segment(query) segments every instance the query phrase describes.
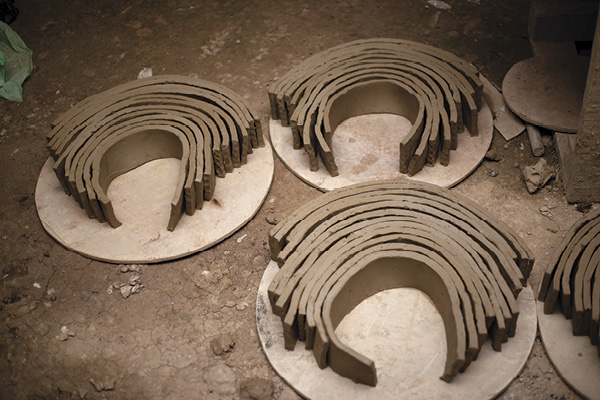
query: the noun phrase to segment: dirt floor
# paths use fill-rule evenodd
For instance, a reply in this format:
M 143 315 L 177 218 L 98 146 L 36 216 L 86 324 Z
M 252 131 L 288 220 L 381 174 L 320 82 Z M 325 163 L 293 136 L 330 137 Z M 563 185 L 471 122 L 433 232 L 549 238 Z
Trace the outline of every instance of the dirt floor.
M 43 0 L 19 0 L 20 15 L 11 25 L 34 52 L 35 70 L 25 85 L 23 104 L 0 100 L 0 250 L 2 273 L 0 284 L 0 399 L 206 399 L 239 398 L 240 385 L 248 379 L 263 378 L 267 381 L 252 381 L 273 392 L 274 399 L 299 398 L 273 371 L 263 353 L 256 334 L 254 305 L 259 282 L 268 261 L 267 235 L 272 224 L 319 194 L 276 161 L 274 181 L 266 203 L 245 227 L 213 248 L 174 262 L 142 266 L 139 275 L 146 288 L 127 299 L 106 290 L 112 282 L 126 282 L 133 273 L 120 273 L 121 266 L 93 261 L 61 247 L 41 228 L 33 196 L 39 171 L 48 156 L 44 140 L 52 120 L 88 96 L 136 78 L 142 67 L 153 67 L 154 74 L 191 75 L 223 84 L 245 96 L 268 128 L 267 86 L 303 59 L 330 46 L 361 38 L 382 37 L 409 39 L 434 45 L 452 52 L 475 64 L 489 79 L 499 85 L 513 63 L 531 56 L 527 35 L 528 1 L 448 0 L 451 10 L 439 10 L 422 0 L 356 1 L 325 2 L 319 1 L 132 1 L 70 2 Z M 537 289 L 542 272 L 567 228 L 583 214 L 566 201 L 560 179 L 555 179 L 533 196 L 525 189 L 521 168 L 535 163 L 525 134 L 508 143 L 495 131 L 492 147 L 502 159 L 498 162 L 486 161 L 469 177 L 454 189 L 485 206 L 523 236 L 537 258 L 530 282 Z M 499 398 L 506 399 L 578 399 L 552 368 L 538 336 L 525 369 Z M 230 352 L 217 356 L 211 348 L 211 337 L 230 334 L 236 345 Z M 553 144 L 549 142 L 544 157 L 550 165 L 558 167 Z M 430 22 L 440 13 L 436 28 Z M 244 234 L 249 235 L 239 244 L 236 239 Z

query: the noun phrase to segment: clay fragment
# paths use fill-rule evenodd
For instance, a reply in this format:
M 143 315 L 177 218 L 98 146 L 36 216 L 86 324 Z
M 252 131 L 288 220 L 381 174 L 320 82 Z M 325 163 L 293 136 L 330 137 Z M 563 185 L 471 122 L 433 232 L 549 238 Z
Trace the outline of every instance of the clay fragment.
M 123 84 L 85 99 L 60 117 L 53 123 L 51 132 L 47 135 L 48 149 L 55 161 L 53 168 L 66 193 L 72 195 L 91 218 L 96 218 L 101 222 L 108 221 L 111 226 L 118 227 L 120 223 L 106 194 L 107 187 L 115 177 L 154 159 L 168 157 L 181 158 L 181 164 L 177 187 L 171 206 L 172 210 L 168 228 L 173 231 L 182 213 L 192 215 L 196 209 L 201 209 L 204 200 L 209 200 L 214 192 L 217 177 L 223 177 L 234 169 L 245 164 L 253 148 L 265 146 L 260 121 L 242 97 L 223 86 L 193 78 L 178 76 L 156 76 Z
M 515 334 L 519 312 L 515 301 L 530 273 L 534 261 L 532 253 L 517 234 L 469 199 L 433 185 L 409 181 L 392 180 L 361 183 L 332 191 L 304 205 L 273 228 L 269 236 L 272 259 L 277 261 L 280 269 L 268 288 L 268 296 L 274 313 L 282 319 L 285 347 L 293 351 L 297 340 L 305 341 L 306 349 L 311 349 L 320 368 L 330 367 L 343 376 L 368 385 L 376 385 L 376 372 L 372 361 L 341 344 L 335 336 L 335 328 L 347 313 L 365 298 L 379 291 L 394 287 L 415 287 L 430 295 L 443 317 L 448 345 L 445 372 L 441 378 L 449 382 L 459 372 L 463 371 L 475 360 L 486 338 L 490 336 L 494 350 L 500 351 L 502 344 Z

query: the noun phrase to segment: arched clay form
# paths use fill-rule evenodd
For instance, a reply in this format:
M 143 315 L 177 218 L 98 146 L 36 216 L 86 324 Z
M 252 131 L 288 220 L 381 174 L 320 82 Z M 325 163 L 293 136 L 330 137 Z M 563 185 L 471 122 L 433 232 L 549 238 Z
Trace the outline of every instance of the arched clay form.
M 456 132 L 462 130 L 465 123 L 473 136 L 478 134 L 478 111 L 481 101 L 482 83 L 475 68 L 448 52 L 415 42 L 389 39 L 368 39 L 348 43 L 331 48 L 309 58 L 282 77 L 270 88 L 269 95 L 272 119 L 281 119 L 282 126 L 292 126 L 293 147 L 297 149 L 303 147 L 308 155 L 311 171 L 316 171 L 318 167 L 315 157 L 320 156 L 330 175 L 336 176 L 337 170 L 331 148 L 331 138 L 334 128 L 328 124 L 331 109 L 327 106 L 339 92 L 348 88 L 353 78 L 358 82 L 385 78 L 383 70 L 387 69 L 388 77 L 402 74 L 412 89 L 421 93 L 421 101 L 427 101 L 431 107 L 427 117 L 436 121 L 425 127 L 419 126 L 413 129 L 417 134 L 406 135 L 410 145 L 403 143 L 400 154 L 400 172 L 413 175 L 420 171 L 425 164 L 433 165 L 439 154 L 443 166 L 448 164 L 450 150 L 457 148 Z M 382 102 L 382 107 L 365 107 L 373 104 L 357 95 L 352 100 L 354 113 L 343 113 L 346 118 L 364 114 L 365 109 L 372 113 L 384 113 L 389 106 Z M 399 113 L 397 107 L 394 112 Z
M 589 336 L 592 345 L 598 346 L 600 339 L 599 333 L 600 317 L 600 275 L 599 271 L 600 259 L 600 210 L 596 210 L 576 222 L 569 230 L 560 244 L 555 250 L 545 271 L 538 295 L 538 300 L 543 302 L 544 314 L 553 314 L 558 303 L 565 318 L 571 321 L 571 328 L 574 336 Z M 600 357 L 600 347 L 597 348 Z
M 66 193 L 72 195 L 89 216 L 102 222 L 106 220 L 114 227 L 121 225 L 106 195 L 107 186 L 113 178 L 150 160 L 173 156 L 173 142 L 165 141 L 165 137 L 178 137 L 183 148 L 177 147 L 175 158 L 181 158 L 180 181 L 173 199 L 169 230 L 173 230 L 183 212 L 191 216 L 196 209 L 201 209 L 204 201 L 210 199 L 215 188 L 216 179 L 247 163 L 247 156 L 255 148 L 264 146 L 260 122 L 243 98 L 223 86 L 192 78 L 176 76 L 157 76 L 124 84 L 84 100 L 55 121 L 52 130 L 48 135 L 48 148 L 55 161 L 53 168 Z M 144 141 L 145 146 L 135 146 L 136 140 Z M 123 160 L 125 148 L 129 161 Z M 166 136 L 156 132 L 171 132 Z
M 269 236 L 271 256 L 280 266 L 280 271 L 270 282 L 267 293 L 273 312 L 281 318 L 285 348 L 294 349 L 297 340 L 305 341 L 307 349 L 311 349 L 320 368 L 331 366 L 339 373 L 357 382 L 374 385 L 377 381 L 372 362 L 337 343 L 333 332 L 345 314 L 354 308 L 362 299 L 387 288 L 386 283 L 396 287 L 404 287 L 404 272 L 398 272 L 400 278 L 393 280 L 391 267 L 386 263 L 383 275 L 389 278 L 380 281 L 376 273 L 367 273 L 379 258 L 386 259 L 395 252 L 404 253 L 403 259 L 418 259 L 418 266 L 428 265 L 443 276 L 444 290 L 456 293 L 456 303 L 451 313 L 447 303 L 435 302 L 443 316 L 449 342 L 443 379 L 449 381 L 459 372 L 464 371 L 476 358 L 487 336 L 491 337 L 493 350 L 500 351 L 502 344 L 515 335 L 519 313 L 516 299 L 525 285 L 534 261 L 532 253 L 517 234 L 469 199 L 437 186 L 409 181 L 374 181 L 350 186 L 330 192 L 303 206 L 273 228 Z M 439 284 L 409 281 L 408 286 L 418 288 L 437 300 L 434 290 L 441 290 Z

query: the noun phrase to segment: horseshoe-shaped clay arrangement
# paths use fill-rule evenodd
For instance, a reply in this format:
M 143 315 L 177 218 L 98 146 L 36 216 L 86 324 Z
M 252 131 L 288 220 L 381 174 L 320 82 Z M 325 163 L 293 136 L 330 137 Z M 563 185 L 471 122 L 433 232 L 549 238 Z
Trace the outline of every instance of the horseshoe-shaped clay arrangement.
M 268 287 L 268 297 L 273 313 L 281 318 L 286 349 L 293 350 L 298 339 L 305 342 L 321 368 L 329 367 L 339 374 L 360 383 L 376 386 L 377 378 L 374 362 L 340 342 L 334 330 L 348 312 L 369 296 L 386 289 L 408 287 L 420 289 L 432 299 L 443 319 L 446 334 L 447 352 L 442 380 L 449 382 L 475 360 L 486 338 L 491 337 L 493 350 L 500 351 L 502 344 L 515 335 L 519 313 L 516 300 L 526 283 L 534 262 L 532 253 L 523 241 L 513 230 L 469 199 L 434 185 L 403 180 L 361 183 L 329 192 L 303 206 L 272 229 L 269 238 L 271 257 L 281 267 Z
M 443 166 L 450 162 L 450 150 L 457 150 L 457 134 L 467 128 L 471 135 L 478 136 L 478 111 L 481 107 L 483 86 L 477 70 L 470 64 L 450 53 L 424 44 L 398 39 L 365 39 L 344 44 L 326 50 L 307 59 L 276 81 L 269 91 L 271 118 L 281 120 L 282 127 L 291 126 L 294 149 L 304 148 L 308 156 L 311 171 L 317 171 L 319 155 L 331 177 L 339 174 L 332 150 L 332 136 L 337 126 L 343 121 L 351 117 L 373 113 L 390 113 L 406 116 L 412 124 L 412 128 L 399 144 L 400 150 L 399 171 L 411 176 L 417 173 L 426 165 L 433 166 L 438 158 Z

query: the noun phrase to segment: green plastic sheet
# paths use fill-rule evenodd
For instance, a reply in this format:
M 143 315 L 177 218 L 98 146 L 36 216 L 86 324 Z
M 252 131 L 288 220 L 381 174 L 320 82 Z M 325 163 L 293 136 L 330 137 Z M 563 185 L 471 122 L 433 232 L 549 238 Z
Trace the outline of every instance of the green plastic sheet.
M 25 80 L 31 73 L 33 69 L 32 56 L 32 52 L 25 44 L 15 31 L 10 28 L 6 23 L 0 21 L 0 96 L 12 101 L 20 102 L 23 100 L 22 95 L 22 85 Z

